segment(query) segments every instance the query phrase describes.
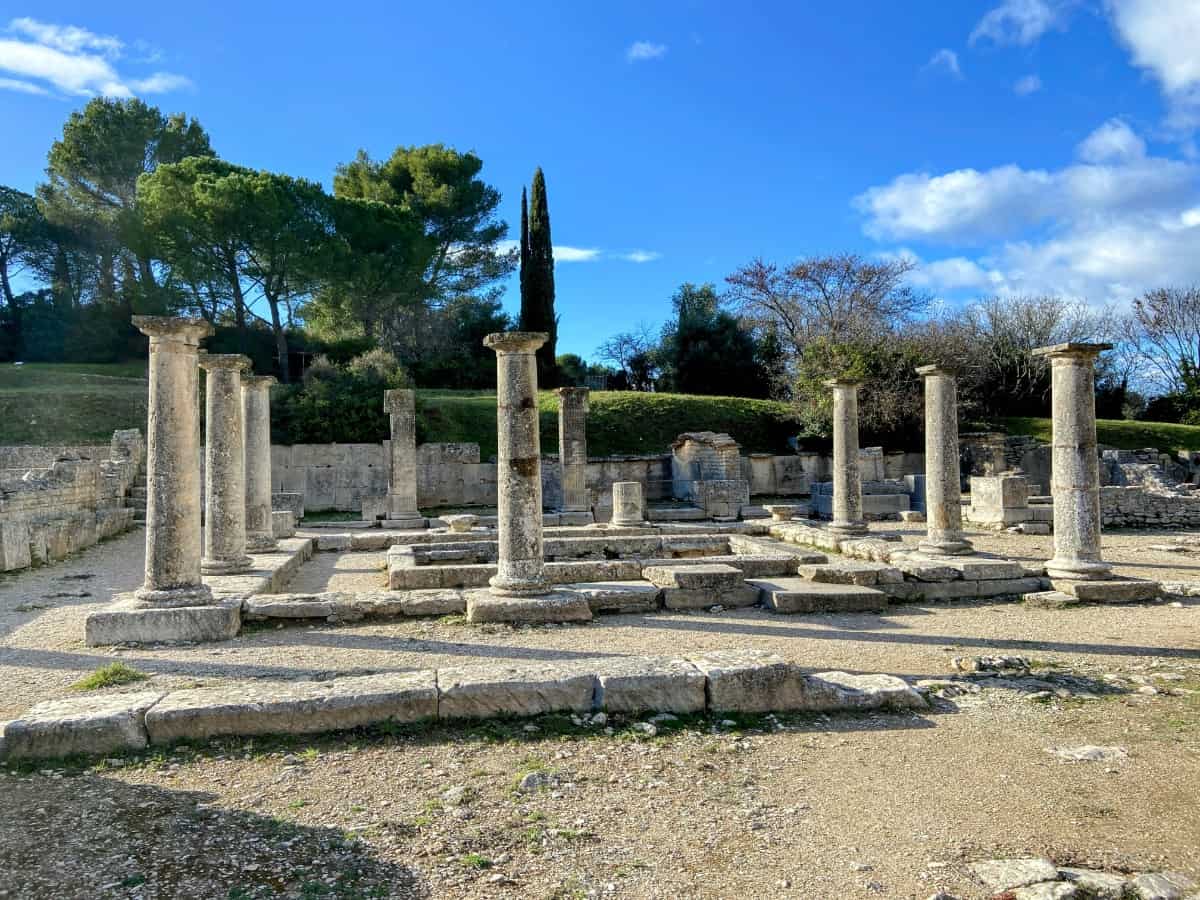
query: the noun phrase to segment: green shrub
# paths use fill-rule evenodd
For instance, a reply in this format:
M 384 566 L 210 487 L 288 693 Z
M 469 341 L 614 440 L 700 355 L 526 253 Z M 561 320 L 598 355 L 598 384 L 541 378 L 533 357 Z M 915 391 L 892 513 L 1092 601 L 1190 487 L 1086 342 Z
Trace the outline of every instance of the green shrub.
M 408 377 L 393 357 L 385 351 L 376 349 L 355 357 L 346 366 L 338 365 L 323 356 L 318 356 L 306 371 L 301 383 L 274 388 L 272 400 L 272 433 L 274 442 L 286 444 L 307 443 L 375 443 L 388 435 L 388 418 L 383 408 L 384 390 L 409 387 Z

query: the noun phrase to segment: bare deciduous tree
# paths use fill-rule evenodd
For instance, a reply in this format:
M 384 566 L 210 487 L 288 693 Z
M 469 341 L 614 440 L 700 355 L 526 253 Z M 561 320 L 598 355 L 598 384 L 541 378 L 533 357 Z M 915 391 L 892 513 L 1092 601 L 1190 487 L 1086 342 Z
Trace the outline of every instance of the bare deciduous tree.
M 1136 337 L 1142 348 L 1142 355 L 1148 370 L 1146 375 L 1165 391 L 1172 392 L 1181 389 L 1185 367 L 1190 366 L 1192 371 L 1200 370 L 1200 287 L 1194 285 L 1188 288 L 1164 288 L 1150 291 L 1133 302 L 1133 319 L 1136 324 Z

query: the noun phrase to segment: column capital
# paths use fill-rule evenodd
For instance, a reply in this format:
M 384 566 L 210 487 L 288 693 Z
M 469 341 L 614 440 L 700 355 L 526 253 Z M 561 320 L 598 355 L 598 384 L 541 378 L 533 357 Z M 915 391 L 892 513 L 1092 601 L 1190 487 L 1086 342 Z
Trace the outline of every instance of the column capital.
M 243 374 L 242 379 L 243 386 L 249 388 L 268 388 L 278 383 L 277 377 L 270 375 Z
M 857 389 L 862 387 L 863 381 L 860 379 L 845 377 L 839 377 L 826 380 L 822 382 L 824 386 L 834 388 L 840 387 Z
M 1113 345 L 1109 343 L 1066 342 L 1058 344 L 1036 348 L 1031 351 L 1034 356 L 1047 358 L 1053 361 L 1064 359 L 1093 361 L 1102 352 L 1113 349 Z
M 210 371 L 219 369 L 243 371 L 251 367 L 251 360 L 247 356 L 240 354 L 214 354 L 201 351 L 198 356 L 199 366 L 206 371 Z
M 199 341 L 214 334 L 214 329 L 211 323 L 200 317 L 176 317 L 136 315 L 132 317 L 132 324 L 140 331 L 150 337 L 152 345 L 159 339 L 171 339 L 198 346 Z
M 558 387 L 554 392 L 561 397 L 586 397 L 590 393 L 590 389 L 585 387 Z
M 383 407 L 385 412 L 393 412 L 404 411 L 413 407 L 415 403 L 415 391 L 411 389 L 389 389 L 384 391 L 384 403 Z
M 483 341 L 484 346 L 500 354 L 518 354 L 525 353 L 532 354 L 548 340 L 549 334 L 540 332 L 521 332 L 502 332 L 488 334 Z
M 959 373 L 958 366 L 938 364 L 935 363 L 916 367 L 914 372 L 923 377 L 957 377 Z

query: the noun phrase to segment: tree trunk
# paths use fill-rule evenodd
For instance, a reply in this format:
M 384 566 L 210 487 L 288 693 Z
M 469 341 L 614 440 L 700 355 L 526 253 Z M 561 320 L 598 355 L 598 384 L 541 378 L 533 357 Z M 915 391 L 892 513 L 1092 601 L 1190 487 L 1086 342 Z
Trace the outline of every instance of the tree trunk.
M 267 295 L 272 321 L 272 327 L 274 334 L 281 382 L 286 383 L 290 382 L 290 376 L 288 362 L 288 348 L 286 334 L 282 326 L 279 310 L 279 299 L 271 295 Z
M 236 262 L 231 254 L 226 253 L 226 273 L 233 297 L 235 310 L 235 324 L 239 330 L 244 331 L 246 327 L 246 306 Z
M 15 310 L 15 303 L 7 269 L 7 263 L 0 263 L 0 290 L 2 290 L 3 297 L 5 302 L 10 308 Z

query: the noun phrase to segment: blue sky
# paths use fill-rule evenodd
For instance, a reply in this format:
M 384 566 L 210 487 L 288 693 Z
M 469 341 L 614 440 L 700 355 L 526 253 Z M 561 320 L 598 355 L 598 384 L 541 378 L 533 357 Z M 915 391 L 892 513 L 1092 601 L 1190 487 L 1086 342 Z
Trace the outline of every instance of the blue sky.
M 981 294 L 1051 292 L 1120 304 L 1150 286 L 1200 281 L 1200 0 L 932 0 L 737 4 L 721 3 L 315 3 L 97 4 L 45 1 L 0 7 L 0 182 L 31 191 L 66 115 L 96 93 L 131 95 L 198 117 L 225 159 L 331 182 L 333 169 L 361 148 L 382 157 L 397 145 L 441 142 L 480 153 L 486 179 L 504 193 L 503 215 L 515 231 L 521 187 L 539 164 L 546 172 L 556 246 L 560 350 L 591 356 L 605 336 L 643 324 L 657 328 L 668 314 L 670 293 L 683 281 L 716 281 L 756 256 L 780 262 L 817 253 L 903 254 L 921 262 L 913 281 L 956 303 Z M 504 300 L 516 309 L 515 283 Z

